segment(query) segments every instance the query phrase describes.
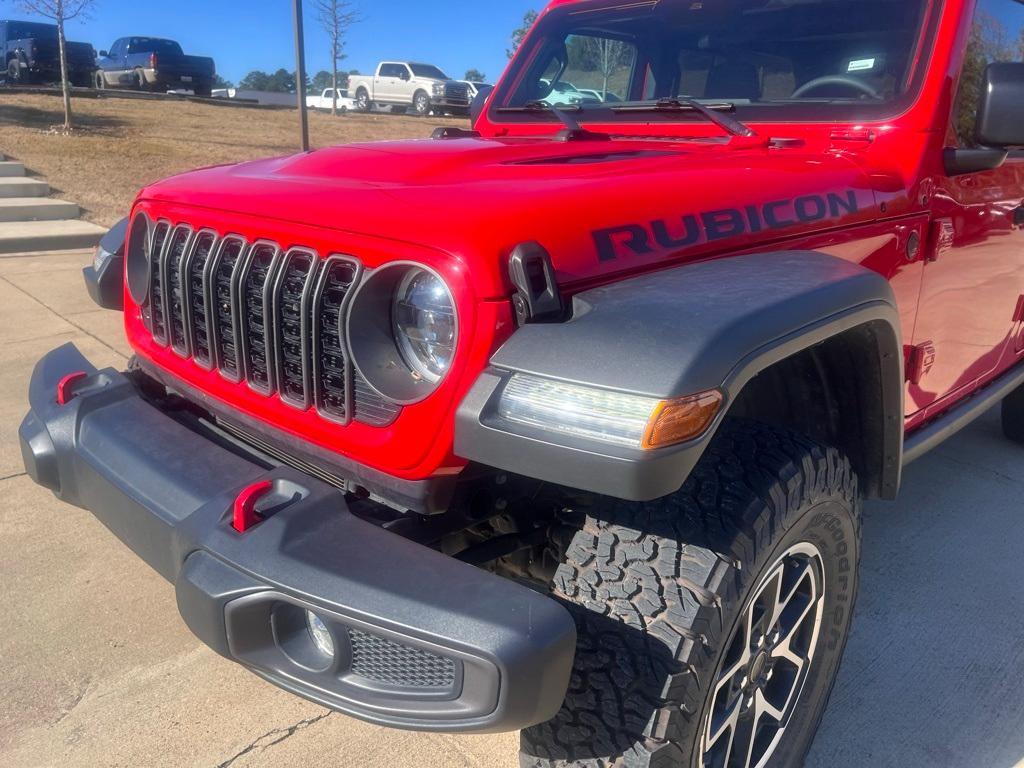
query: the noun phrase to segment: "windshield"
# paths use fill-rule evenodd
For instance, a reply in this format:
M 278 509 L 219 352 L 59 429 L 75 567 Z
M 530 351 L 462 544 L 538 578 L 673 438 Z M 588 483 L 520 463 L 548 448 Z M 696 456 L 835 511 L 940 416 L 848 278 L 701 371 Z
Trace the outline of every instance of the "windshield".
M 413 63 L 409 65 L 416 77 L 443 80 L 449 80 L 448 76 L 441 70 L 434 65 L 417 64 Z
M 53 25 L 25 22 L 8 22 L 7 29 L 7 40 L 36 39 L 57 39 L 57 27 Z
M 525 119 L 516 110 L 536 102 L 602 112 L 600 119 L 651 120 L 650 114 L 621 108 L 623 104 L 644 104 L 669 99 L 693 99 L 710 104 L 734 104 L 738 111 L 786 110 L 777 119 L 795 118 L 793 110 L 820 111 L 833 105 L 860 108 L 890 105 L 909 93 L 912 71 L 928 0 L 719 0 L 710 3 L 687 0 L 655 0 L 623 6 L 592 3 L 571 4 L 548 16 L 528 42 L 533 52 L 523 49 L 516 61 L 523 61 L 496 102 L 505 119 Z M 764 114 L 747 114 L 744 119 L 776 119 Z

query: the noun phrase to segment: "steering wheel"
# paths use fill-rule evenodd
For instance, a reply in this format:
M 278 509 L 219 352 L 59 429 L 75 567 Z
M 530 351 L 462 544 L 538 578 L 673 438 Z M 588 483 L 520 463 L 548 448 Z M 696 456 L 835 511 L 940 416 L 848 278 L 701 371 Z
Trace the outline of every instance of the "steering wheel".
M 875 89 L 860 79 L 839 75 L 832 75 L 817 78 L 805 83 L 793 92 L 792 97 L 799 98 L 820 87 L 830 85 L 846 86 L 879 101 L 881 97 Z

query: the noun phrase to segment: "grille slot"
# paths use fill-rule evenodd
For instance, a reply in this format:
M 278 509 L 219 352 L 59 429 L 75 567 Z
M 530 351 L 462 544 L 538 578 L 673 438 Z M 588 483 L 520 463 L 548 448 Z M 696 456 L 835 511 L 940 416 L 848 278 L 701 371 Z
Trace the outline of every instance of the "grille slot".
M 203 230 L 196 235 L 183 269 L 186 292 L 185 296 L 186 326 L 189 337 L 189 344 L 194 360 L 201 367 L 208 370 L 213 368 L 214 363 L 211 339 L 209 306 L 206 288 L 206 270 L 217 242 L 217 234 L 209 230 Z
M 332 255 L 321 269 L 313 303 L 313 352 L 315 405 L 321 416 L 341 424 L 350 423 L 352 410 L 352 367 L 346 351 L 342 325 L 342 319 L 351 289 L 358 279 L 360 272 L 360 265 L 348 257 Z
M 172 230 L 162 261 L 165 307 L 165 313 L 169 342 L 173 350 L 182 357 L 189 357 L 189 346 L 185 323 L 186 313 L 183 274 L 184 261 L 189 248 L 193 232 L 189 225 L 179 225 Z
M 166 314 L 166 301 L 163 271 L 161 266 L 164 252 L 171 226 L 169 222 L 162 220 L 157 223 L 154 231 L 150 251 L 150 287 L 148 308 L 149 312 L 148 322 L 154 341 L 161 346 L 166 346 L 168 342 L 168 328 Z
M 311 302 L 319 259 L 314 252 L 302 249 L 292 249 L 285 256 L 278 274 L 274 291 L 274 307 L 273 311 L 278 390 L 283 402 L 303 410 L 309 409 L 311 402 L 311 388 L 310 342 L 312 318 Z
M 367 425 L 380 427 L 387 426 L 393 423 L 401 411 L 401 406 L 397 404 L 386 400 L 373 390 L 363 376 L 357 373 L 354 377 L 354 419 Z
M 272 315 L 271 297 L 274 273 L 280 249 L 273 243 L 259 241 L 250 248 L 233 286 L 236 292 L 232 303 L 238 308 L 238 321 L 246 379 L 253 389 L 265 395 L 273 395 L 275 382 L 274 373 L 274 358 L 271 342 L 272 337 L 269 322 Z
M 404 688 L 433 689 L 451 689 L 456 683 L 456 669 L 454 660 L 416 648 L 400 644 L 385 638 L 350 627 L 348 633 L 352 655 L 350 670 L 354 674 L 369 680 Z
M 402 407 L 380 396 L 355 369 L 350 357 L 344 325 L 350 294 L 363 275 L 360 260 L 342 254 L 323 259 L 310 248 L 294 247 L 286 251 L 270 240 L 249 241 L 236 234 L 221 236 L 215 231 L 160 219 L 152 228 L 147 256 L 150 266 L 148 301 L 141 308 L 144 321 L 156 344 L 167 347 L 207 371 L 218 370 L 223 377 L 235 383 L 246 382 L 253 390 L 270 397 L 277 394 L 283 403 L 302 411 L 314 408 L 320 417 L 343 426 L 355 421 L 374 427 L 388 427 L 401 413 Z
M 216 364 L 223 375 L 233 381 L 240 381 L 242 368 L 239 353 L 238 329 L 233 304 L 233 293 L 234 275 L 243 258 L 247 246 L 244 240 L 235 236 L 228 236 L 221 243 L 207 273 L 207 302 L 211 309 L 212 348 L 216 358 Z

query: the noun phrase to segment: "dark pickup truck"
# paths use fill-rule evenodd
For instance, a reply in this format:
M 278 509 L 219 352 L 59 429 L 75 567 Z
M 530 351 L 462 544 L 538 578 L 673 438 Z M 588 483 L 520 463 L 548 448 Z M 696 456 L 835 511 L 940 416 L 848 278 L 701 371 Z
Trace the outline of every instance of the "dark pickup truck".
M 148 37 L 126 37 L 117 40 L 109 51 L 101 51 L 96 63 L 95 84 L 97 89 L 116 88 L 128 88 L 136 90 L 165 92 L 170 89 L 189 89 L 199 96 L 210 97 L 215 73 L 215 64 L 213 58 L 185 55 L 179 43 L 171 40 Z
M 60 63 L 58 33 L 56 25 L 10 20 L 2 20 L 0 24 L 0 51 L 3 55 L 7 84 L 24 84 L 34 82 L 60 81 Z M 94 67 L 95 51 L 89 43 L 66 42 L 70 81 L 75 86 L 88 86 Z

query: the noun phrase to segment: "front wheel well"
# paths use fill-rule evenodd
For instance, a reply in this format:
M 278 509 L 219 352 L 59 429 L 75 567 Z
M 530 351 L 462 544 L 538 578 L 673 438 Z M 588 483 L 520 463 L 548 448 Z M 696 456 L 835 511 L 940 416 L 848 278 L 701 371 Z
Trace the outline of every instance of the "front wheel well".
M 898 337 L 891 327 L 883 323 L 869 323 L 848 330 L 776 362 L 748 381 L 732 404 L 728 414 L 797 431 L 820 443 L 834 446 L 848 457 L 858 476 L 862 493 L 868 497 L 893 498 L 899 487 L 902 441 L 902 371 Z

